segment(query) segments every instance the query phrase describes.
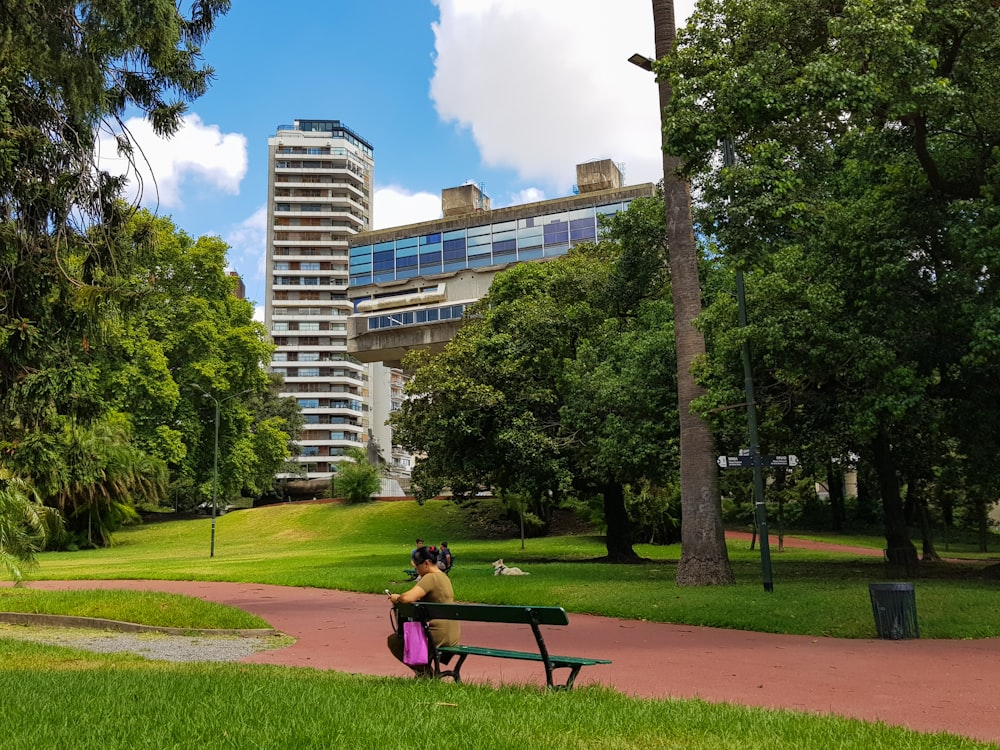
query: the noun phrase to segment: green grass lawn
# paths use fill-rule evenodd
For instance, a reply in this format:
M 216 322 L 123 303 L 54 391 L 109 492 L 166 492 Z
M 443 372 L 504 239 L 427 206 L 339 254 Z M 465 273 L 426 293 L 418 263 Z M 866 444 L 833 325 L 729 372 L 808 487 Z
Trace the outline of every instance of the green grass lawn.
M 419 506 L 409 501 L 354 506 L 330 504 L 289 504 L 235 512 L 217 518 L 215 558 L 209 558 L 210 519 L 167 521 L 137 526 L 118 533 L 111 549 L 43 554 L 31 577 L 50 579 L 99 578 L 139 578 L 241 581 L 377 592 L 409 588 L 403 573 L 413 541 L 418 535 L 431 542 L 447 540 L 457 556 L 452 576 L 458 599 L 466 601 L 560 605 L 573 612 L 771 632 L 863 638 L 876 636 L 867 584 L 889 580 L 882 560 L 847 553 L 813 552 L 788 547 L 783 553 L 772 552 L 774 593 L 763 592 L 759 555 L 742 542 L 729 545 L 737 586 L 682 589 L 673 584 L 679 547 L 635 546 L 648 563 L 640 565 L 611 565 L 594 561 L 606 552 L 597 536 L 562 536 L 528 539 L 523 550 L 519 539 L 482 539 L 475 536 L 466 513 L 452 502 L 438 501 Z M 931 638 L 970 638 L 1000 636 L 1000 588 L 996 579 L 982 576 L 983 563 L 940 563 L 922 565 L 915 586 L 921 636 Z M 490 563 L 498 557 L 532 572 L 512 586 L 509 579 L 493 576 Z
M 567 692 L 547 692 L 531 688 L 493 688 L 429 680 L 365 677 L 309 670 L 237 664 L 166 664 L 124 655 L 101 655 L 0 639 L 0 694 L 13 697 L 0 714 L 0 735 L 5 750 L 72 747 L 76 750 L 162 750 L 166 748 L 259 748 L 295 750 L 342 747 L 378 750 L 399 748 L 442 747 L 482 750 L 537 748 L 599 748 L 603 750 L 662 748 L 681 750 L 898 750 L 969 750 L 994 746 L 944 734 L 924 735 L 893 727 L 844 719 L 705 703 L 697 700 L 639 700 L 606 689 L 585 688 Z
M 683 700 L 641 700 L 596 687 L 553 693 L 531 688 L 502 688 L 237 664 L 181 664 L 149 661 L 130 655 L 102 655 L 0 637 L 0 694 L 16 697 L 0 713 L 0 736 L 5 750 L 72 747 L 79 750 L 190 748 L 409 748 L 417 746 L 468 748 L 669 748 L 699 750 L 793 749 L 798 750 L 909 748 L 916 750 L 997 747 L 944 734 L 926 735 L 859 721 Z M 598 536 L 560 536 L 526 541 L 479 538 L 466 515 L 454 504 L 398 502 L 352 507 L 318 504 L 286 505 L 231 513 L 217 519 L 215 558 L 209 558 L 210 520 L 158 522 L 125 530 L 111 549 L 42 554 L 34 579 L 143 578 L 244 581 L 377 592 L 406 589 L 403 572 L 414 537 L 449 541 L 458 558 L 452 577 L 459 598 L 471 602 L 558 604 L 571 611 L 766 631 L 874 637 L 866 583 L 887 580 L 881 561 L 848 554 L 789 550 L 774 554 L 774 593 L 762 592 L 759 557 L 743 543 L 729 546 L 738 585 L 700 589 L 678 588 L 674 583 L 678 547 L 636 546 L 648 563 L 621 567 L 593 561 L 606 551 Z M 57 592 L 4 588 L 0 590 L 0 609 L 78 614 L 184 627 L 261 627 L 257 618 L 183 597 L 115 591 Z M 981 565 L 953 564 L 927 566 L 915 580 L 921 627 L 925 637 L 974 637 L 1000 634 L 1000 593 L 995 582 L 977 574 Z M 509 580 L 492 576 L 491 561 L 499 557 L 530 571 L 532 576 Z

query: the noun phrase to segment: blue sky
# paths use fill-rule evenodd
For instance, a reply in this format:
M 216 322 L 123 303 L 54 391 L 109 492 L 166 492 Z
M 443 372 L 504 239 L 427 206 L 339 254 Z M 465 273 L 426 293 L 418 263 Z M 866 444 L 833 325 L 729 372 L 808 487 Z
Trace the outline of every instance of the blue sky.
M 651 0 L 293 0 L 280 4 L 258 0 L 234 0 L 231 12 L 221 19 L 203 53 L 217 75 L 208 93 L 191 104 L 183 129 L 169 141 L 157 140 L 140 121 L 128 123 L 152 170 L 142 181 L 142 203 L 173 219 L 177 226 L 193 236 L 217 234 L 230 244 L 229 265 L 244 277 L 249 298 L 262 307 L 268 136 L 296 119 L 338 119 L 373 144 L 375 161 L 374 228 L 391 226 L 440 217 L 440 190 L 470 182 L 483 183 L 494 207 L 570 194 L 577 163 L 605 157 L 624 164 L 627 184 L 658 180 L 661 175 L 656 89 L 651 75 L 626 62 L 633 51 L 653 56 Z M 688 16 L 693 1 L 677 2 L 678 25 Z M 102 145 L 103 156 L 113 156 L 113 147 Z

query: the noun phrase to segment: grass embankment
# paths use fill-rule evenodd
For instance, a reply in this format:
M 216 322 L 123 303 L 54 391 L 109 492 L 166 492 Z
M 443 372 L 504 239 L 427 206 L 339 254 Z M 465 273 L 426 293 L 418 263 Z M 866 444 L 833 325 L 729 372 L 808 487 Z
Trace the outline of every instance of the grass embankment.
M 996 747 L 944 734 L 927 735 L 853 720 L 703 703 L 695 700 L 637 700 L 604 689 L 586 688 L 563 693 L 521 688 L 493 688 L 428 681 L 353 676 L 307 670 L 244 665 L 178 665 L 144 661 L 130 656 L 106 656 L 0 640 L 0 695 L 16 696 L 0 715 L 0 732 L 5 750 L 72 747 L 76 750 L 161 750 L 165 748 L 376 748 L 451 747 L 472 750 L 503 750 L 507 748 L 672 748 L 690 750 L 754 749 L 839 750 L 968 750 Z
M 7 612 L 59 615 L 98 618 L 170 628 L 227 629 L 249 630 L 271 627 L 261 618 L 239 609 L 201 600 L 197 598 L 165 593 L 113 590 L 67 591 L 46 591 L 23 588 L 0 588 L 0 611 Z
M 135 527 L 117 534 L 114 548 L 42 555 L 32 577 L 51 579 L 100 578 L 137 578 L 240 581 L 376 592 L 409 588 L 402 576 L 414 538 L 419 535 L 430 543 L 447 540 L 457 556 L 452 578 L 459 599 L 466 601 L 560 605 L 571 611 L 638 619 L 771 632 L 854 638 L 875 637 L 867 583 L 888 580 L 882 559 L 848 553 L 809 551 L 787 547 L 783 553 L 772 552 L 774 593 L 762 591 L 759 554 L 742 541 L 728 546 L 738 585 L 729 587 L 679 588 L 673 583 L 679 547 L 635 546 L 648 564 L 624 566 L 588 562 L 606 553 L 601 538 L 593 536 L 560 536 L 528 540 L 523 551 L 518 539 L 483 539 L 465 512 L 452 503 L 440 501 L 421 506 L 408 502 L 346 506 L 331 504 L 281 505 L 227 514 L 217 519 L 215 558 L 209 558 L 210 520 L 170 521 Z M 980 574 L 984 563 L 940 563 L 922 566 L 915 588 L 921 633 L 924 638 L 970 638 L 1000 636 L 1000 585 Z M 493 577 L 490 563 L 499 557 L 532 573 L 520 578 Z

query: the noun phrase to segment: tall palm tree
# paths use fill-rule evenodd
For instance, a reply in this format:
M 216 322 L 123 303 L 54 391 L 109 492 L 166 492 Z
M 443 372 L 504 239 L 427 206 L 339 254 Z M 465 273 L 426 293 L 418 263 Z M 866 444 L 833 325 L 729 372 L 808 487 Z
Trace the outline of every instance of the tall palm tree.
M 663 150 L 664 190 L 677 359 L 682 509 L 682 551 L 676 577 L 677 585 L 712 585 L 733 583 L 734 579 L 725 544 L 718 477 L 713 440 L 707 423 L 691 410 L 691 402 L 704 391 L 694 380 L 691 366 L 706 352 L 704 336 L 693 324 L 701 309 L 701 292 L 698 271 L 698 259 L 693 230 L 689 184 L 681 175 L 682 160 Z M 676 34 L 674 4 L 673 0 L 652 0 L 656 56 L 659 61 L 673 51 Z M 660 75 L 658 81 L 661 116 L 673 95 L 667 76 Z

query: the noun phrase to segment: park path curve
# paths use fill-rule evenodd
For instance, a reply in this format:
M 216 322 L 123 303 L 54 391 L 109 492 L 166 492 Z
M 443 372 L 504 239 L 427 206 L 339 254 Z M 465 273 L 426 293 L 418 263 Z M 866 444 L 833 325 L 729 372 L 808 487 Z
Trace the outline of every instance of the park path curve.
M 576 684 L 600 683 L 641 698 L 696 697 L 711 701 L 832 714 L 902 726 L 922 732 L 944 731 L 1000 744 L 1000 638 L 962 641 L 930 640 L 882 641 L 770 634 L 572 614 L 569 628 L 545 628 L 545 639 L 552 653 L 610 658 L 613 664 L 584 668 Z M 385 638 L 390 630 L 388 601 L 381 595 L 247 583 L 168 581 L 87 581 L 39 581 L 28 584 L 34 589 L 109 588 L 180 593 L 244 609 L 265 619 L 275 628 L 297 639 L 293 646 L 245 657 L 242 661 L 376 675 L 408 676 L 410 671 L 395 661 L 386 650 Z M 462 671 L 468 682 L 545 684 L 538 664 L 471 658 Z M 463 625 L 463 641 L 480 641 L 499 648 L 530 649 L 535 644 L 527 627 L 473 623 Z

